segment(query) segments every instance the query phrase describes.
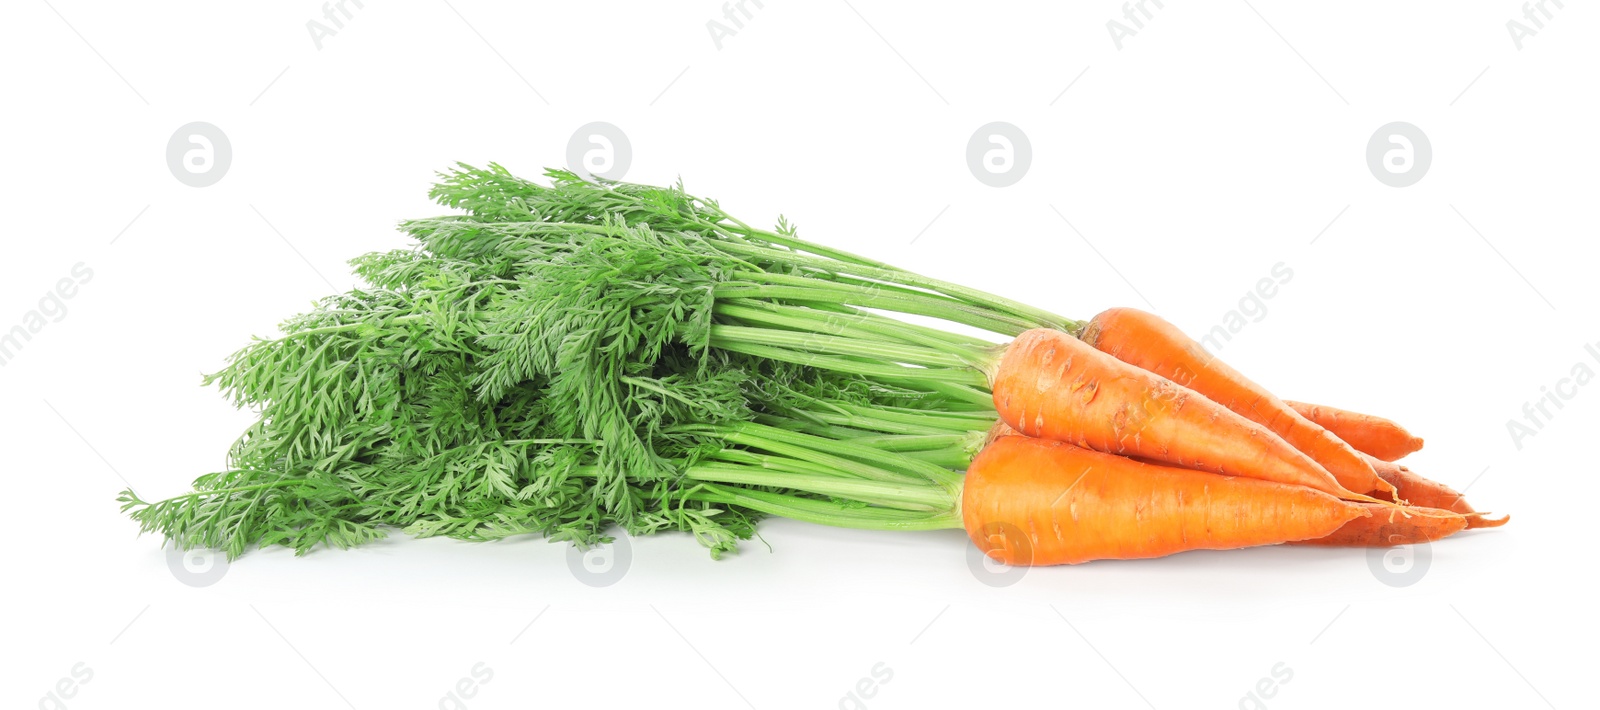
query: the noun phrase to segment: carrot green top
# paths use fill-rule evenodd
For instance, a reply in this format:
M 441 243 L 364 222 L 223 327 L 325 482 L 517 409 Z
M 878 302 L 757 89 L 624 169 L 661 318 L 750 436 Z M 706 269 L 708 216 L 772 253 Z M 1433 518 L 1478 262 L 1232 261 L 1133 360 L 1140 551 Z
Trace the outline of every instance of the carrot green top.
M 709 201 L 672 187 L 584 182 L 568 172 L 550 171 L 550 186 L 519 180 L 502 169 L 461 167 L 442 176 L 432 196 L 469 213 L 405 222 L 415 246 L 361 256 L 350 262 L 367 286 L 326 298 L 281 325 L 282 337 L 258 340 L 236 353 L 224 369 L 205 379 L 260 417 L 230 448 L 226 470 L 198 478 L 194 492 L 152 504 L 127 490 L 122 499 L 139 523 L 184 545 L 216 547 L 236 556 L 253 544 L 353 546 L 400 527 L 414 534 L 489 539 L 530 531 L 585 544 L 615 525 L 634 533 L 683 529 L 717 552 L 750 535 L 755 516 L 773 514 L 865 527 L 954 526 L 954 475 L 994 417 L 982 369 L 995 358 L 991 341 L 899 320 L 884 313 L 913 314 L 1009 336 L 1040 325 L 1075 332 L 1081 324 L 1032 307 L 802 240 L 786 222 L 773 231 L 751 228 Z

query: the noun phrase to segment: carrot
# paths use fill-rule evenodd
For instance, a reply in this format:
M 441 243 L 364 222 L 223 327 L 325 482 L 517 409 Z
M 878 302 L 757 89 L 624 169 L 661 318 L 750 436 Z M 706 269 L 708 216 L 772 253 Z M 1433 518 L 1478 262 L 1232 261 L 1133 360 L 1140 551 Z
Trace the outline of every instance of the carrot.
M 1292 401 L 1285 401 L 1297 413 L 1325 428 L 1357 450 L 1386 462 L 1398 460 L 1423 448 L 1424 441 L 1393 421 L 1377 416 L 1348 411 L 1332 407 Z
M 1449 510 L 1457 513 L 1468 514 L 1476 512 L 1474 508 L 1468 504 L 1460 493 L 1449 487 L 1416 474 L 1406 467 L 1392 462 L 1386 462 L 1373 458 L 1374 466 L 1380 476 L 1393 485 L 1399 494 L 1409 505 Z
M 1356 491 L 1378 490 L 1390 496 L 1389 487 L 1355 449 L 1319 425 L 1300 415 L 1277 397 L 1206 351 L 1199 343 L 1168 322 L 1152 314 L 1130 308 L 1112 308 L 1094 317 L 1081 335 L 1084 342 L 1124 362 L 1160 375 L 1191 389 L 1272 432 L 1325 468 L 1346 489 Z
M 1193 549 L 1229 549 L 1327 537 L 1352 520 L 1370 515 L 1368 508 L 1304 487 L 1149 464 L 1081 448 L 1067 443 L 1006 435 L 994 441 L 977 456 L 966 474 L 961 502 L 962 523 L 974 543 L 988 556 L 1010 565 L 1074 564 L 1099 559 L 1136 559 L 1157 557 Z
M 1367 503 L 1356 503 L 1366 507 L 1373 514 L 1369 517 L 1353 519 L 1331 534 L 1319 538 L 1297 541 L 1292 544 L 1320 546 L 1386 547 L 1432 542 L 1469 528 L 1473 516 L 1462 515 L 1448 510 L 1424 507 L 1404 508 Z
M 1423 515 L 1459 519 L 1459 525 L 1443 520 L 1429 520 L 1406 524 L 1377 523 L 1377 514 L 1395 507 L 1388 505 L 1363 504 L 1373 508 L 1374 517 L 1353 520 L 1328 537 L 1299 544 L 1323 545 L 1382 546 L 1373 540 L 1388 539 L 1379 535 L 1392 536 L 1395 541 L 1385 544 L 1396 545 L 1436 540 L 1460 530 L 1499 527 L 1509 521 L 1509 516 L 1490 518 L 1472 508 L 1460 494 L 1446 486 L 1423 477 L 1400 465 L 1368 457 L 1376 472 L 1392 485 L 1403 501 Z M 1002 437 L 1020 434 L 1002 420 L 991 426 L 984 440 L 985 446 Z M 1386 495 L 1384 491 L 1372 490 L 1367 495 L 1375 497 Z
M 1009 345 L 991 377 L 993 401 L 1001 419 L 1024 435 L 1067 442 L 1097 451 L 1154 460 L 1187 468 L 1304 486 L 1345 499 L 1375 500 L 1342 486 L 1328 471 L 1266 428 L 1169 379 L 1118 360 L 1061 331 L 1036 328 L 1022 333 Z M 1370 483 L 1360 490 L 1375 488 Z
M 1477 512 L 1466 515 L 1468 529 L 1494 528 L 1502 526 L 1509 522 L 1510 517 L 1507 513 L 1498 518 L 1488 518 L 1486 513 Z
M 1509 515 L 1496 519 L 1487 518 L 1466 502 L 1463 495 L 1446 485 L 1432 480 L 1415 473 L 1405 466 L 1369 457 L 1379 475 L 1394 486 L 1399 497 L 1411 506 L 1446 510 L 1466 516 L 1468 529 L 1500 526 L 1509 520 Z

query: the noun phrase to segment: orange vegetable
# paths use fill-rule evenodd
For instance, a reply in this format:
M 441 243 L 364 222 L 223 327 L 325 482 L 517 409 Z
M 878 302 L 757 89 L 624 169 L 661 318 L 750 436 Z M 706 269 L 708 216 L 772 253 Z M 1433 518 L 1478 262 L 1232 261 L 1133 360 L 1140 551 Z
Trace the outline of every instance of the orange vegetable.
M 1509 521 L 1509 516 L 1490 518 L 1472 508 L 1461 495 L 1449 487 L 1423 477 L 1398 464 L 1370 459 L 1377 473 L 1394 486 L 1399 496 L 1420 514 L 1457 520 L 1434 520 L 1394 523 L 1389 520 L 1389 511 L 1396 510 L 1395 506 L 1365 503 L 1374 513 L 1373 517 L 1352 520 L 1330 536 L 1301 543 L 1311 545 L 1388 546 L 1436 540 L 1465 528 L 1470 529 L 1499 527 Z M 1001 437 L 1021 435 L 1003 421 L 997 421 L 989 430 L 985 439 L 985 446 Z M 1376 497 L 1386 493 L 1374 490 L 1367 494 Z M 1378 540 L 1392 540 L 1381 545 Z
M 1398 507 L 1359 502 L 1373 514 L 1369 517 L 1358 518 L 1346 523 L 1333 533 L 1320 538 L 1298 541 L 1293 544 L 1323 546 L 1385 547 L 1432 542 L 1471 527 L 1470 522 L 1475 516 L 1466 516 L 1447 510 L 1423 507 Z
M 1328 430 L 1294 411 L 1289 405 L 1214 356 L 1172 324 L 1152 314 L 1131 308 L 1112 308 L 1092 318 L 1081 337 L 1086 343 L 1124 362 L 1169 379 L 1200 394 L 1255 423 L 1260 424 L 1325 468 L 1345 489 L 1356 491 L 1378 490 L 1390 498 L 1389 487 L 1355 449 Z
M 1399 497 L 1410 506 L 1441 509 L 1467 516 L 1466 528 L 1498 527 L 1509 520 L 1509 515 L 1495 520 L 1486 518 L 1467 503 L 1463 496 L 1448 486 L 1429 479 L 1413 472 L 1405 466 L 1369 457 L 1380 476 L 1394 486 Z
M 1287 401 L 1288 405 L 1301 415 L 1325 428 L 1357 450 L 1383 461 L 1394 461 L 1423 448 L 1424 441 L 1393 421 L 1380 417 L 1343 410 L 1329 406 Z
M 1231 549 L 1327 537 L 1352 520 L 1370 515 L 1368 508 L 1305 487 L 1150 464 L 1080 448 L 1067 443 L 1006 435 L 992 442 L 975 458 L 966 475 L 961 502 L 962 522 L 973 542 L 990 557 L 1010 565 L 1074 564 L 1099 559 L 1133 559 L 1157 557 L 1193 549 Z
M 1266 428 L 1173 381 L 1110 356 L 1065 333 L 1047 328 L 1025 331 L 1010 344 L 991 378 L 993 400 L 1001 419 L 1024 435 L 1067 442 L 1098 451 L 1153 460 L 1187 468 L 1304 486 L 1345 499 L 1375 500 L 1344 487 L 1324 468 Z M 1379 487 L 1375 474 L 1362 491 Z

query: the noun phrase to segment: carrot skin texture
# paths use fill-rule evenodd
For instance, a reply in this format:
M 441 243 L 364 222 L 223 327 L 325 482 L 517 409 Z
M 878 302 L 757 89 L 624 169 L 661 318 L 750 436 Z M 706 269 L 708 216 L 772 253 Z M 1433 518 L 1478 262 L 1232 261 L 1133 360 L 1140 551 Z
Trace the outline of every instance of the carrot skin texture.
M 1231 549 L 1326 537 L 1353 519 L 1369 515 L 1367 508 L 1305 487 L 1144 463 L 1059 442 L 1020 436 L 1004 436 L 991 443 L 976 457 L 967 472 L 962 497 L 962 520 L 971 540 L 988 556 L 1012 566 L 1074 564 L 1100 559 L 1135 559 L 1159 557 L 1193 549 Z
M 1285 402 L 1301 415 L 1325 428 L 1357 450 L 1386 462 L 1392 462 L 1423 448 L 1424 440 L 1412 434 L 1399 424 L 1381 417 L 1349 411 L 1327 406 L 1291 401 Z
M 1081 336 L 1086 343 L 1122 361 L 1154 373 L 1189 388 L 1269 430 L 1325 468 L 1344 488 L 1354 491 L 1383 490 L 1388 487 L 1354 448 L 1321 426 L 1297 413 L 1285 402 L 1205 350 L 1203 346 L 1170 323 L 1152 314 L 1132 308 L 1111 308 L 1092 319 Z
M 1394 486 L 1402 499 L 1412 506 L 1443 509 L 1463 514 L 1470 514 L 1476 512 L 1474 508 L 1466 502 L 1462 494 L 1447 486 L 1414 473 L 1407 467 L 1391 462 L 1380 461 L 1374 458 L 1374 466 L 1379 475 Z
M 1329 535 L 1320 538 L 1298 541 L 1291 544 L 1317 546 L 1385 547 L 1432 542 L 1469 528 L 1470 518 L 1451 511 L 1424 507 L 1402 508 L 1366 503 L 1356 503 L 1369 509 L 1371 516 L 1351 520 Z
M 1267 429 L 1170 380 L 1110 356 L 1065 333 L 1047 328 L 1024 331 L 1011 343 L 991 377 L 993 399 L 1000 418 L 1023 435 L 1071 443 L 1101 452 L 1145 458 L 1181 467 L 1310 487 L 1343 498 L 1366 498 L 1343 487 L 1320 465 Z
M 1379 460 L 1363 454 L 1368 457 L 1378 474 L 1395 487 L 1396 493 L 1411 507 L 1430 509 L 1431 515 L 1435 509 L 1463 515 L 1465 529 L 1474 529 L 1500 527 L 1509 521 L 1509 515 L 1498 518 L 1490 518 L 1472 508 L 1461 495 L 1449 487 L 1416 474 L 1404 466 Z M 1364 519 L 1357 519 L 1347 524 L 1324 542 L 1313 540 L 1297 544 L 1329 545 L 1382 546 L 1370 541 L 1344 542 L 1340 540 L 1352 540 L 1360 531 L 1372 529 L 1374 523 L 1363 523 Z M 1021 434 L 1001 420 L 997 420 L 985 436 L 985 446 L 1003 436 L 1020 436 Z M 1374 516 L 1392 510 L 1392 506 L 1376 506 L 1364 503 L 1374 512 Z M 1375 498 L 1382 498 L 1391 494 L 1373 489 L 1368 495 Z M 1454 532 L 1439 534 L 1434 540 Z M 1408 544 L 1403 541 L 1391 544 Z
M 1369 457 L 1378 475 L 1395 487 L 1397 495 L 1410 506 L 1440 509 L 1468 516 L 1466 525 L 1468 529 L 1502 526 L 1510 518 L 1504 517 L 1497 519 L 1486 518 L 1469 504 L 1462 494 L 1444 484 L 1432 480 L 1415 473 L 1406 466 Z

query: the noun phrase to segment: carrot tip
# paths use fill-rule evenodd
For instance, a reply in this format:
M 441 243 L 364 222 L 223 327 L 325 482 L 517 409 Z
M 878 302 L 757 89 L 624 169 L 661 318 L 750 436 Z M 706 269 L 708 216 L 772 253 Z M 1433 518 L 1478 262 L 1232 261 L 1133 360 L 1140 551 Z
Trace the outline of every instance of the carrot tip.
M 1424 440 L 1420 437 L 1412 436 L 1407 442 L 1404 448 L 1394 453 L 1389 457 L 1385 457 L 1389 462 L 1397 461 L 1424 448 Z
M 1509 522 L 1510 516 L 1509 514 L 1504 515 L 1497 519 L 1493 519 L 1486 517 L 1489 514 L 1480 512 L 1467 515 L 1468 520 L 1467 529 L 1494 528 L 1502 526 Z

